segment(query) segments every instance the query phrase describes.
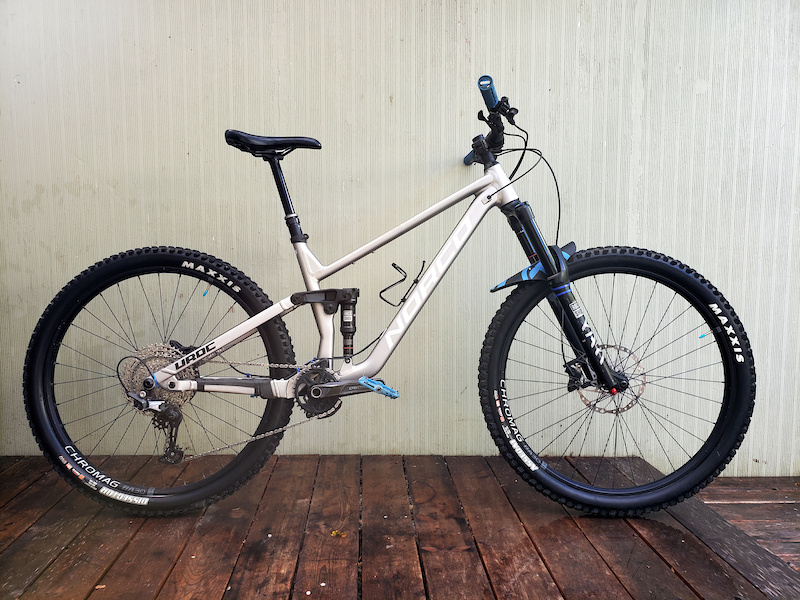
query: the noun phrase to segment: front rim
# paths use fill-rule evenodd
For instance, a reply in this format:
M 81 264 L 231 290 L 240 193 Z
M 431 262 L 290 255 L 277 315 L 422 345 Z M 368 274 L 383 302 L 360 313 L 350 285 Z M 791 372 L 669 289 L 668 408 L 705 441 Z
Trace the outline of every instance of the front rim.
M 736 392 L 726 344 L 710 310 L 683 286 L 650 271 L 621 266 L 613 271 L 599 265 L 593 270 L 573 268 L 572 287 L 603 344 L 610 363 L 629 378 L 629 388 L 615 397 L 583 379 L 566 374 L 564 364 L 573 358 L 549 307 L 544 288 L 529 298 L 510 327 L 494 369 L 494 393 L 498 398 L 496 419 L 510 450 L 552 492 L 591 506 L 641 506 L 642 502 L 655 505 L 673 498 L 677 481 L 690 490 L 711 474 L 727 456 L 719 457 L 715 451 L 726 434 L 726 423 Z

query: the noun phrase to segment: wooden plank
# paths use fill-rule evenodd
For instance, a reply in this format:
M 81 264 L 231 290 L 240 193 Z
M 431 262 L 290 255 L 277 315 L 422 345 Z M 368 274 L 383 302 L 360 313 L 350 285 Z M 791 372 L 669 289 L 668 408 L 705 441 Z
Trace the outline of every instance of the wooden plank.
M 611 569 L 628 591 L 635 598 L 645 598 L 654 597 L 675 599 L 696 600 L 696 595 L 644 541 L 629 524 L 622 519 L 587 517 L 574 514 L 574 520 Z
M 23 458 L 22 456 L 0 456 L 0 474 L 15 463 Z
M 744 522 L 759 522 L 765 525 L 776 523 L 782 526 L 775 531 L 783 529 L 788 539 L 794 539 L 800 541 L 800 503 L 745 503 L 741 504 L 735 503 L 713 504 L 708 505 L 719 514 L 731 522 Z
M 284 599 L 289 597 L 304 533 L 318 462 L 318 456 L 302 456 L 292 457 L 280 456 L 277 460 L 257 514 L 253 522 L 226 590 L 225 598 L 279 598 Z
M 108 598 L 138 600 L 153 598 L 157 595 L 173 567 L 196 523 L 202 515 L 202 511 L 194 511 L 182 516 L 147 518 L 123 551 L 96 585 L 89 599 L 100 600 Z M 138 474 L 144 482 L 150 482 L 159 477 L 164 483 L 173 482 L 185 475 L 191 481 L 204 469 L 201 461 L 168 467 L 158 462 L 158 457 L 152 457 Z
M 667 510 L 685 527 L 699 538 L 715 552 L 770 598 L 800 597 L 800 575 L 787 564 L 771 553 L 761 548 L 755 540 L 728 522 L 713 510 L 695 498 L 691 498 Z
M 488 461 L 534 544 L 565 598 L 579 598 L 630 599 L 631 597 L 608 567 L 601 556 L 562 506 L 542 495 L 516 474 L 502 457 L 492 457 Z
M 480 457 L 448 457 L 446 460 L 495 594 L 499 598 L 513 598 L 517 599 L 532 598 L 562 598 L 559 590 L 496 479 L 486 460 Z
M 356 598 L 358 594 L 360 494 L 361 460 L 359 456 L 321 457 L 310 510 L 293 590 L 292 598 Z
M 796 571 L 800 572 L 800 543 L 796 542 L 788 542 L 764 540 L 759 540 L 759 544 L 767 549 L 785 562 Z
M 136 523 L 132 523 L 130 517 L 108 508 L 101 509 L 99 504 L 85 499 L 98 509 L 83 511 L 91 515 L 91 519 L 69 543 L 66 548 L 60 549 L 57 557 L 26 591 L 22 598 L 48 597 L 49 599 L 83 597 L 88 596 L 99 578 L 112 563 L 145 519 L 136 519 Z M 104 465 L 112 465 L 119 460 L 129 465 L 129 459 L 116 459 L 112 458 Z M 146 457 L 141 457 L 136 461 L 139 468 L 146 462 Z M 77 510 L 72 515 L 79 522 L 82 512 Z M 60 502 L 52 511 L 60 510 L 64 502 Z M 118 522 L 121 526 L 115 527 Z
M 101 508 L 100 505 L 73 489 L 69 494 L 33 524 L 0 555 L 0 571 L 2 575 L 0 586 L 0 597 L 18 598 L 79 533 Z
M 751 584 L 733 568 L 721 559 L 703 543 L 665 511 L 661 511 L 643 518 L 628 519 L 628 522 L 637 532 L 661 557 L 700 597 L 710 600 L 727 600 L 738 597 L 742 600 L 763 600 L 767 597 Z
M 797 572 L 800 567 L 800 478 L 793 477 L 771 478 L 748 478 L 726 477 L 717 479 L 697 496 L 702 501 L 730 523 L 757 541 L 758 544 L 785 562 Z
M 425 598 L 425 591 L 411 514 L 406 481 L 401 456 L 366 456 L 362 462 L 362 600 L 387 600 L 393 598 Z
M 73 488 L 58 474 L 54 470 L 50 470 L 32 485 L 17 495 L 3 507 L 3 511 L 0 515 L 0 553 L 7 548 L 29 528 L 70 492 Z
M 0 507 L 2 507 L 26 489 L 52 469 L 52 467 L 44 457 L 15 457 L 14 460 L 5 461 L 5 466 L 2 470 L 3 485 L 0 489 Z
M 177 563 L 169 576 L 158 597 L 166 599 L 174 598 L 208 600 L 223 597 L 243 544 L 254 518 L 277 459 L 272 457 L 258 475 L 232 495 L 210 506 L 198 522 Z
M 443 457 L 420 456 L 406 458 L 405 464 L 411 500 L 414 508 L 413 515 L 429 600 L 446 599 L 489 599 L 494 597 L 466 519 Z
M 196 511 L 186 515 L 175 517 L 151 518 L 146 520 L 120 556 L 98 583 L 89 597 L 94 600 L 106 598 L 140 600 L 156 597 L 185 544 L 201 513 Z
M 646 542 L 692 589 L 703 597 L 726 599 L 740 594 L 744 598 L 763 598 L 762 594 L 755 588 L 731 566 L 724 562 L 666 512 L 662 511 L 654 514 L 649 520 L 628 519 L 628 522 Z M 630 480 L 614 468 L 608 460 L 602 460 L 606 464 L 600 468 L 597 464 L 599 459 L 583 458 L 571 460 L 577 467 L 593 475 L 598 472 L 605 473 L 605 477 L 598 480 L 598 484 L 608 485 L 611 478 L 619 484 Z M 639 480 L 651 480 L 661 475 L 640 458 L 624 460 L 624 469 Z
M 32 585 L 21 598 L 25 600 L 38 598 L 59 599 L 86 598 L 91 592 L 102 576 L 111 566 L 145 521 L 143 517 L 126 516 L 119 512 L 108 508 L 102 508 L 82 531 Z
M 666 510 L 682 525 L 699 538 L 718 555 L 767 596 L 772 598 L 793 597 L 800 597 L 800 574 L 796 573 L 788 564 L 758 545 L 755 540 L 728 522 L 713 510 L 696 498 L 690 498 Z M 649 478 L 660 474 L 644 461 L 639 460 L 632 463 L 636 477 Z
M 800 502 L 800 477 L 719 477 L 698 493 L 697 497 L 706 503 L 716 503 L 767 502 L 781 502 L 785 501 Z
M 784 562 L 758 545 L 756 541 L 729 523 L 697 498 L 690 498 L 666 510 L 683 526 L 699 538 L 713 551 L 735 569 L 768 597 L 800 597 L 800 576 Z M 649 480 L 662 475 L 642 459 L 631 461 L 625 460 L 625 468 L 633 471 L 633 476 L 638 480 Z
M 566 598 L 621 597 L 619 582 L 608 578 L 610 570 L 626 583 L 635 597 L 682 597 L 669 587 L 659 586 L 664 572 L 652 575 L 653 566 L 641 557 L 656 558 L 694 593 L 691 597 L 752 600 L 800 597 L 799 593 L 771 572 L 760 575 L 774 586 L 759 592 L 738 570 L 754 578 L 768 553 L 758 545 L 742 546 L 734 526 L 699 539 L 670 514 L 697 500 L 640 519 L 604 520 L 575 515 L 543 497 L 517 478 L 502 459 L 419 457 L 373 457 L 365 460 L 365 514 L 362 555 L 366 567 L 360 591 L 358 575 L 359 457 L 324 457 L 310 470 L 301 466 L 309 457 L 277 459 L 286 462 L 284 483 L 268 482 L 264 472 L 236 494 L 211 507 L 200 520 L 184 525 L 184 533 L 175 535 L 175 520 L 135 518 L 99 507 L 70 488 L 38 458 L 47 473 L 11 499 L 0 518 L 7 528 L 21 514 L 26 525 L 0 555 L 0 597 L 42 598 L 107 597 L 147 598 L 160 589 L 160 598 L 219 598 L 227 592 L 228 597 L 359 597 L 402 597 L 457 598 L 526 597 L 508 579 L 530 577 L 530 567 L 520 559 L 520 527 L 529 545 L 524 557 L 539 556 Z M 797 522 L 793 479 L 782 478 L 761 482 L 748 478 L 741 481 L 745 502 L 737 502 L 736 488 L 727 479 L 713 506 L 780 556 L 798 560 L 792 527 Z M 256 521 L 286 521 L 276 529 L 295 532 L 286 557 L 287 543 L 256 554 L 245 546 L 270 535 L 262 526 L 258 534 Z M 383 562 L 380 553 L 392 539 L 407 549 Z M 625 531 L 589 531 L 627 523 L 633 543 L 622 539 Z M 631 587 L 626 578 L 638 567 L 643 572 L 640 588 Z M 23 476 L 19 460 L 8 461 L 6 467 Z M 736 558 L 720 558 L 723 543 Z M 509 563 L 505 574 L 492 561 Z M 410 572 L 416 587 L 404 589 Z M 621 567 L 615 552 L 630 560 Z M 173 543 L 162 543 L 163 535 L 173 536 Z M 255 515 L 247 542 L 241 544 Z M 708 521 L 703 512 L 692 518 Z M 549 597 L 537 590 L 530 596 Z
M 797 572 L 800 565 L 800 515 L 798 511 L 800 507 L 800 503 L 785 504 L 781 503 L 755 504 L 750 503 L 744 504 L 718 503 L 709 505 L 723 518 L 746 534 L 752 537 L 761 546 L 785 562 Z

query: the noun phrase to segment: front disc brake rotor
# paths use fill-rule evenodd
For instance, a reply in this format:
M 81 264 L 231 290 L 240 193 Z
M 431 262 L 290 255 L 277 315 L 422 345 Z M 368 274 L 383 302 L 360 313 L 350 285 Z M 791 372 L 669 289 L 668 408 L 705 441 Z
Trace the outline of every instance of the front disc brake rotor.
M 614 369 L 625 374 L 628 379 L 628 386 L 625 391 L 617 394 L 612 394 L 604 390 L 592 387 L 583 389 L 578 389 L 578 393 L 585 406 L 598 413 L 605 414 L 618 414 L 628 411 L 636 405 L 643 394 L 647 383 L 646 373 L 639 357 L 630 350 L 620 345 L 602 345 L 604 350 Z M 591 398 L 588 393 L 594 393 Z

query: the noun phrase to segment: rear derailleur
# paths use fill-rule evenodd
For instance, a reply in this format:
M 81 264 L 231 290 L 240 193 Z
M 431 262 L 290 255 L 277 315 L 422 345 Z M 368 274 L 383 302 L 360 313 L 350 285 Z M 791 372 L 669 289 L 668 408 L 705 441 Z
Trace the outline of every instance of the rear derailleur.
M 178 428 L 183 420 L 182 414 L 179 408 L 173 405 L 164 403 L 159 411 L 153 411 L 152 422 L 155 429 L 165 432 L 166 438 L 164 453 L 159 459 L 159 462 L 170 464 L 179 464 L 183 459 L 184 455 L 184 451 L 181 447 L 177 445 L 177 438 Z

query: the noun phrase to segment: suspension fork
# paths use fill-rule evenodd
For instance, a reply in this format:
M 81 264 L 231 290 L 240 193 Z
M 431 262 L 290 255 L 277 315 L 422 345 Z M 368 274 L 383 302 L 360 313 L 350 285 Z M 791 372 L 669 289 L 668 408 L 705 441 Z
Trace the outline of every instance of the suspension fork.
M 591 327 L 589 321 L 572 290 L 568 268 L 559 248 L 547 246 L 540 232 L 528 203 L 518 200 L 501 207 L 532 265 L 541 262 L 546 279 L 552 291 L 547 298 L 558 322 L 577 357 L 585 356 L 598 381 L 602 387 L 613 394 L 623 391 L 627 386 L 626 378 L 612 369 L 607 360 L 603 345 Z

